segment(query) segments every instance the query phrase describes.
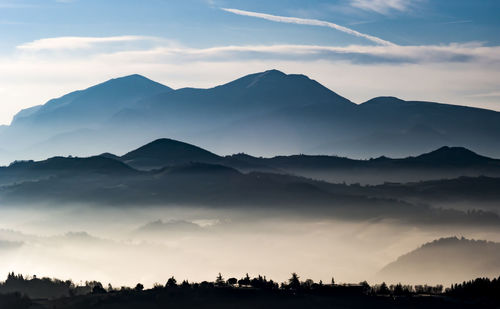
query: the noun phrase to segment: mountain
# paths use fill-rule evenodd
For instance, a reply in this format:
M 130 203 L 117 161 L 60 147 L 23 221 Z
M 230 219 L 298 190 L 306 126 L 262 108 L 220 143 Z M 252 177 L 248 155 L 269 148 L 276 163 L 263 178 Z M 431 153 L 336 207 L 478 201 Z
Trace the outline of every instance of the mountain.
M 115 177 L 123 177 L 140 173 L 120 161 L 100 156 L 85 158 L 54 157 L 46 160 L 36 162 L 34 161 L 17 161 L 6 167 L 0 167 L 0 185 L 6 185 L 25 182 L 39 181 L 45 179 L 50 179 L 54 177 L 73 177 L 75 178 L 85 176 L 107 175 Z
M 52 155 L 69 154 L 84 154 L 88 155 L 94 151 L 85 151 L 86 148 L 93 149 L 91 139 L 93 134 L 109 137 L 109 135 L 102 133 L 109 117 L 126 108 L 130 108 L 141 99 L 163 92 L 173 91 L 172 89 L 139 75 L 131 75 L 114 79 L 86 89 L 73 92 L 56 99 L 52 99 L 43 105 L 36 106 L 20 111 L 13 119 L 11 125 L 0 130 L 0 141 L 4 144 L 8 144 L 10 155 L 5 157 L 20 159 L 45 158 Z M 58 139 L 65 139 L 62 145 L 58 145 Z M 29 152 L 32 157 L 24 154 Z
M 227 156 L 220 156 L 194 145 L 170 139 L 158 139 L 120 157 L 109 153 L 102 156 L 119 160 L 137 169 L 144 170 L 157 169 L 194 162 L 213 164 L 218 164 L 234 168 L 242 172 L 268 172 L 284 174 L 289 174 L 337 183 L 341 182 L 371 184 L 381 184 L 385 182 L 404 182 L 430 180 L 467 176 L 472 177 L 483 176 L 500 177 L 500 160 L 494 159 L 479 155 L 465 148 L 445 146 L 431 152 L 414 157 L 395 159 L 384 157 L 368 160 L 358 160 L 335 156 L 317 155 L 301 155 L 279 156 L 269 158 L 255 157 L 243 153 Z
M 8 155 L 0 155 L 4 163 L 16 159 L 41 159 L 56 155 L 89 155 L 102 151 L 121 154 L 134 147 L 165 136 L 210 148 L 220 154 L 242 152 L 270 156 L 285 153 L 315 153 L 364 158 L 386 155 L 393 157 L 406 157 L 416 153 L 429 152 L 444 145 L 463 147 L 494 157 L 500 156 L 500 146 L 497 141 L 500 131 L 500 113 L 482 109 L 428 102 L 406 101 L 391 97 L 379 97 L 357 105 L 304 75 L 288 74 L 275 70 L 248 75 L 223 85 L 207 89 L 185 88 L 174 90 L 138 75 L 134 75 L 116 79 L 52 100 L 41 106 L 34 107 L 20 112 L 10 126 L 0 131 L 0 145 L 9 145 Z
M 443 238 L 425 244 L 419 248 L 400 257 L 395 261 L 389 264 L 382 269 L 378 275 L 378 279 L 390 282 L 410 282 L 424 284 L 448 284 L 480 277 L 496 277 L 500 271 L 500 243 L 491 242 L 482 240 L 472 240 L 464 238 L 451 237 L 447 238 Z
M 221 157 L 199 147 L 179 141 L 164 138 L 156 140 L 126 154 L 120 158 L 125 163 L 135 168 L 144 169 L 149 169 L 160 168 L 172 165 L 179 165 L 194 162 L 214 163 L 220 161 Z
M 65 128 L 70 127 L 74 129 L 76 125 L 86 127 L 99 124 L 120 110 L 124 108 L 130 107 L 139 100 L 145 97 L 172 90 L 172 89 L 139 75 L 132 75 L 113 79 L 98 85 L 79 91 L 72 92 L 57 99 L 50 100 L 45 104 L 41 106 L 37 106 L 23 110 L 14 117 L 11 126 L 33 125 L 44 126 L 48 125 Z
M 478 154 L 463 147 L 452 147 L 444 146 L 429 153 L 423 154 L 411 160 L 417 164 L 426 165 L 467 166 L 471 166 L 480 165 L 484 163 L 492 162 L 492 159 Z
M 167 139 L 161 139 L 148 144 L 121 157 L 108 154 L 86 158 L 56 157 L 41 161 L 18 161 L 8 166 L 0 168 L 0 203 L 6 207 L 13 205 L 20 207 L 24 205 L 85 205 L 89 207 L 132 207 L 136 205 L 143 207 L 200 207 L 262 211 L 269 215 L 296 214 L 311 216 L 345 218 L 350 220 L 393 219 L 407 224 L 432 225 L 477 225 L 500 228 L 500 219 L 495 206 L 489 211 L 470 211 L 471 206 L 462 210 L 433 208 L 432 192 L 441 192 L 444 197 L 457 195 L 461 200 L 468 191 L 461 178 L 443 181 L 435 181 L 434 188 L 425 182 L 420 183 L 423 188 L 430 187 L 430 194 L 412 184 L 386 184 L 379 186 L 370 186 L 335 184 L 292 175 L 283 172 L 241 171 L 224 162 L 235 163 L 234 158 L 217 156 L 200 148 L 184 143 Z M 465 178 L 480 183 L 477 195 L 469 194 L 467 201 L 476 208 L 481 206 L 481 202 L 489 197 L 493 202 L 498 200 L 498 178 Z M 140 171 L 126 164 L 127 160 L 141 167 L 149 166 L 155 160 L 168 163 L 166 167 Z M 366 164 L 371 161 L 358 161 L 333 157 L 332 161 Z M 219 161 L 214 163 L 198 162 L 193 160 Z M 254 161 L 244 166 L 258 166 Z M 255 158 L 252 160 L 265 161 L 269 159 Z M 382 163 L 392 159 L 382 158 Z

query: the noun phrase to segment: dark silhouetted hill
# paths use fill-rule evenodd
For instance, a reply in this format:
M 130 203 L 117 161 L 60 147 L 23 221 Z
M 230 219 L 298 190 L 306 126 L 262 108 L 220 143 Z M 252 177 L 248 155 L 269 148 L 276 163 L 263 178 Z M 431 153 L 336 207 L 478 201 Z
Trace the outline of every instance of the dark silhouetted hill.
M 234 168 L 242 172 L 268 172 L 284 174 L 289 174 L 333 182 L 359 183 L 366 184 L 381 184 L 385 182 L 404 182 L 441 179 L 447 178 L 487 176 L 500 177 L 500 160 L 494 159 L 479 155 L 467 149 L 460 147 L 442 147 L 432 152 L 413 157 L 398 159 L 383 157 L 367 160 L 356 160 L 343 157 L 320 155 L 301 155 L 279 156 L 269 158 L 255 157 L 243 153 L 222 157 L 194 145 L 170 139 L 158 139 L 121 157 L 108 153 L 100 156 L 120 160 L 135 168 L 143 170 L 159 169 L 169 166 L 181 165 L 194 162 L 223 165 Z
M 413 203 L 410 195 L 405 193 L 410 192 L 413 184 L 405 185 L 362 186 L 358 185 L 334 184 L 286 174 L 263 172 L 243 173 L 234 168 L 225 165 L 194 162 L 170 166 L 149 171 L 138 171 L 109 156 L 103 157 L 75 158 L 56 157 L 43 161 L 21 161 L 0 169 L 0 202 L 4 204 L 27 205 L 37 204 L 54 205 L 75 205 L 124 207 L 141 206 L 163 206 L 203 207 L 263 211 L 276 215 L 282 213 L 322 217 L 327 216 L 357 220 L 379 218 L 394 219 L 409 223 L 429 225 L 442 224 L 455 224 L 488 226 L 494 228 L 500 226 L 500 218 L 493 212 L 480 211 L 470 212 L 448 209 L 437 209 L 422 203 Z M 494 184 L 483 186 L 482 194 L 488 191 L 494 195 L 496 177 L 486 180 Z M 447 189 L 444 182 L 442 186 L 436 185 L 437 190 L 446 190 L 447 195 L 453 195 L 453 186 Z M 474 196 L 477 201 L 482 201 L 486 195 Z M 463 190 L 460 186 L 454 190 Z
M 139 172 L 120 161 L 102 156 L 95 156 L 86 158 L 60 157 L 55 157 L 42 161 L 16 161 L 6 167 L 0 167 L 0 185 L 4 185 L 44 179 L 49 179 L 53 177 L 72 177 L 76 179 L 88 175 L 105 175 L 113 177 L 118 177 L 129 176 L 140 173 Z
M 194 162 L 212 163 L 221 161 L 220 157 L 204 149 L 182 142 L 170 139 L 159 139 L 150 143 L 128 153 L 121 157 L 121 160 L 132 167 L 142 169 L 150 169 L 161 168 L 173 165 L 179 165 Z

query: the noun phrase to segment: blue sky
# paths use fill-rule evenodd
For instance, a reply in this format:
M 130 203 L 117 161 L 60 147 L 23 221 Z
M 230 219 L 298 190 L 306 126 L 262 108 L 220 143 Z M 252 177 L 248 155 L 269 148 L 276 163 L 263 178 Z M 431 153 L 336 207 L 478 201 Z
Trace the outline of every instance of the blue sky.
M 139 73 L 176 88 L 187 86 L 210 87 L 252 72 L 275 68 L 291 73 L 303 73 L 317 80 L 333 90 L 359 103 L 378 95 L 394 95 L 407 99 L 417 99 L 500 109 L 500 1 L 494 0 L 376 0 L 300 1 L 186 0 L 182 1 L 148 0 L 142 1 L 118 0 L 0 0 L 0 124 L 7 124 L 19 109 L 43 103 L 49 99 L 121 75 Z

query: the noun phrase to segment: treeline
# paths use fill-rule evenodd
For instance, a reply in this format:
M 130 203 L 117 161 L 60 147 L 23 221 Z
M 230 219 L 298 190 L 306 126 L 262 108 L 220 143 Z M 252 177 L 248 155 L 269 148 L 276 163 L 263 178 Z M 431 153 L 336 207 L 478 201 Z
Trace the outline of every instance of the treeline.
M 427 285 L 408 285 L 398 284 L 388 285 L 384 283 L 370 286 L 366 281 L 355 284 L 337 284 L 333 278 L 327 284 L 322 281 L 316 282 L 311 279 L 303 280 L 294 272 L 286 282 L 279 283 L 260 275 L 252 278 L 247 274 L 239 279 L 233 277 L 226 279 L 219 273 L 214 281 L 192 282 L 185 280 L 179 282 L 173 277 L 169 278 L 165 284 L 157 283 L 153 286 L 152 291 L 175 289 L 247 289 L 273 291 L 289 291 L 294 293 L 315 294 L 348 295 L 356 294 L 370 296 L 410 297 L 417 295 L 444 295 L 456 298 L 467 298 L 472 299 L 480 297 L 500 299 L 500 277 L 495 279 L 481 278 L 453 285 L 445 290 L 442 285 L 431 286 Z M 105 286 L 99 281 L 88 281 L 83 285 L 76 285 L 70 280 L 65 281 L 57 279 L 32 277 L 9 273 L 6 281 L 0 284 L 0 294 L 7 295 L 12 295 L 13 299 L 17 299 L 21 301 L 26 297 L 33 299 L 54 299 L 81 295 L 102 294 L 126 292 L 140 292 L 144 290 L 144 286 L 140 282 L 133 288 L 124 286 L 116 288 L 109 284 Z M 4 296 L 0 301 L 7 300 Z
M 500 276 L 491 280 L 488 278 L 478 278 L 474 280 L 464 282 L 460 284 L 453 284 L 446 292 L 447 295 L 452 296 L 457 298 L 470 299 L 486 298 L 490 299 L 494 299 L 500 302 Z
M 152 290 L 179 288 L 205 289 L 216 288 L 233 288 L 267 290 L 278 290 L 300 292 L 339 293 L 372 295 L 409 296 L 417 294 L 441 294 L 444 286 L 424 286 L 418 285 L 414 286 L 398 284 L 394 285 L 381 284 L 370 286 L 366 281 L 356 284 L 336 284 L 333 277 L 329 283 L 316 282 L 311 279 L 301 280 L 299 276 L 294 272 L 286 282 L 279 283 L 260 275 L 252 278 L 247 274 L 242 278 L 238 279 L 233 277 L 226 279 L 219 273 L 214 281 L 190 282 L 186 280 L 179 282 L 173 277 L 169 278 L 165 284 L 155 283 Z M 97 281 L 86 281 L 84 285 L 77 286 L 70 279 L 66 281 L 44 277 L 40 278 L 20 275 L 9 273 L 6 281 L 0 284 L 0 294 L 19 293 L 34 299 L 44 298 L 51 299 L 63 297 L 92 294 L 101 294 L 128 291 L 141 291 L 145 288 L 140 282 L 133 288 L 123 286 L 117 289 L 110 284 L 106 286 Z
M 31 298 L 57 298 L 70 295 L 70 291 L 75 290 L 76 287 L 71 280 L 65 281 L 45 277 L 43 278 L 38 278 L 35 276 L 30 277 L 19 274 L 9 273 L 5 282 L 0 284 L 0 294 L 19 293 L 25 295 Z

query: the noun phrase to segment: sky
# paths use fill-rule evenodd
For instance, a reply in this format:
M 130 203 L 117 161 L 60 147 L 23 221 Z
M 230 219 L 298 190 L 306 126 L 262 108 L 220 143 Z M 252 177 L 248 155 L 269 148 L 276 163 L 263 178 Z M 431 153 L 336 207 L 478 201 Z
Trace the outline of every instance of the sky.
M 500 4 L 499 0 L 330 0 L 266 0 L 179 0 L 0 0 L 0 124 L 9 124 L 15 114 L 24 108 L 45 103 L 49 99 L 117 77 L 132 74 L 140 74 L 174 88 L 191 87 L 212 87 L 251 73 L 277 68 L 286 73 L 303 73 L 358 104 L 377 96 L 390 95 L 409 100 L 426 100 L 500 110 Z

